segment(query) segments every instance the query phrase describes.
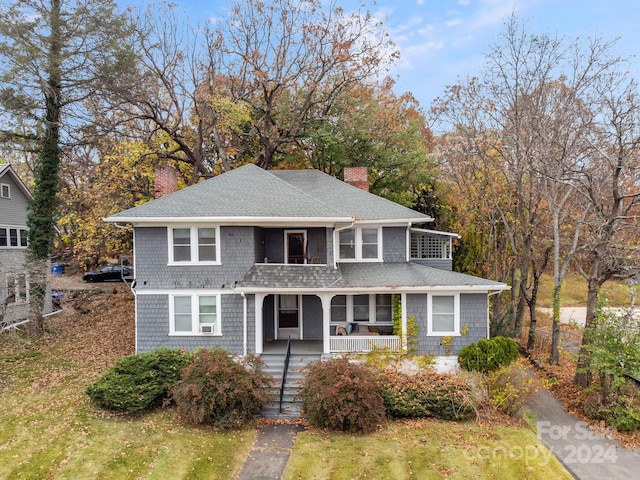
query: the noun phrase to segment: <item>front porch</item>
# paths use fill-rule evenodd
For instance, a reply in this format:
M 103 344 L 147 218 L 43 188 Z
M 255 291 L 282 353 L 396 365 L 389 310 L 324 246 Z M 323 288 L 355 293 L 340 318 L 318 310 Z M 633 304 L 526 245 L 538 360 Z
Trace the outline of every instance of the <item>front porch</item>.
M 366 353 L 375 350 L 384 350 L 398 352 L 402 349 L 401 337 L 393 335 L 387 335 L 359 334 L 355 333 L 347 336 L 329 336 L 329 354 L 358 353 Z M 291 354 L 323 354 L 324 344 L 323 340 L 291 340 Z M 262 354 L 277 354 L 286 352 L 287 344 L 287 340 L 264 341 Z
M 293 352 L 314 350 L 326 357 L 336 354 L 363 353 L 378 350 L 399 352 L 403 349 L 402 335 L 395 335 L 392 319 L 392 294 L 382 293 L 360 294 L 343 294 L 335 292 L 315 294 L 305 292 L 298 294 L 265 294 L 259 293 L 255 295 L 256 343 L 255 352 L 259 354 L 275 350 L 284 351 L 287 339 L 291 337 Z M 402 332 L 406 331 L 406 312 L 402 311 Z

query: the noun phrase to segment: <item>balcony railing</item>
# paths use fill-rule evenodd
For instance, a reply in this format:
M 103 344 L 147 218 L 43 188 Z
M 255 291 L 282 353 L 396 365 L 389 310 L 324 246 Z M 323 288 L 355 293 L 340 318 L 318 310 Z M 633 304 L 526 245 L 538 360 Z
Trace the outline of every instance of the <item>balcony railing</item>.
M 360 352 L 365 353 L 373 350 L 382 349 L 390 351 L 399 352 L 401 348 L 401 340 L 399 336 L 389 335 L 372 336 L 360 335 L 350 335 L 348 336 L 330 336 L 330 349 L 331 353 L 347 353 Z

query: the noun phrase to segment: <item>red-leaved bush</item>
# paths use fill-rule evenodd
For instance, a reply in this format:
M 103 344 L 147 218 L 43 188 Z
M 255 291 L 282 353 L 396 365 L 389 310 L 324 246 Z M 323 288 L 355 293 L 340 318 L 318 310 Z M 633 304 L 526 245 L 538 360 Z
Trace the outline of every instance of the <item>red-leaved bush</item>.
M 371 369 L 362 364 L 349 362 L 346 358 L 321 362 L 316 362 L 307 367 L 308 372 L 302 391 L 302 398 L 305 412 L 310 423 L 318 427 L 353 433 L 369 433 L 376 430 L 386 419 L 384 401 L 381 395 L 381 386 L 377 374 Z
M 264 404 L 272 401 L 268 388 L 272 378 L 261 370 L 262 360 L 251 355 L 240 361 L 235 360 L 226 350 L 220 348 L 199 350 L 194 353 L 192 361 L 184 367 L 181 373 L 181 380 L 172 391 L 173 398 L 177 406 L 179 415 L 194 425 L 207 424 L 223 429 L 238 428 L 248 423 Z

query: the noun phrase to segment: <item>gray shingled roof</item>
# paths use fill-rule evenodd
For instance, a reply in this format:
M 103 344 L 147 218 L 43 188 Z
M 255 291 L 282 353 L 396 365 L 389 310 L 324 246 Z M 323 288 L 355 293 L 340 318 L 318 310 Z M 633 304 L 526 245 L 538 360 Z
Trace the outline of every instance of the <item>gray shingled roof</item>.
M 426 286 L 465 287 L 469 286 L 504 287 L 503 283 L 493 281 L 456 272 L 426 266 L 411 262 L 407 263 L 343 263 L 339 264 L 345 287 L 415 287 Z
M 113 221 L 133 221 L 139 219 L 186 218 L 241 218 L 245 217 L 272 218 L 308 218 L 347 221 L 353 218 L 371 220 L 394 220 L 423 219 L 426 223 L 432 218 L 372 194 L 363 191 L 316 170 L 280 171 L 266 171 L 254 165 L 249 164 L 140 206 L 119 213 L 107 219 Z
M 308 170 L 275 170 L 271 173 L 309 195 L 319 199 L 327 205 L 359 220 L 398 219 L 422 219 L 426 222 L 431 222 L 432 218 L 383 198 L 364 191 L 318 170 L 306 169 Z
M 354 288 L 398 288 L 421 287 L 485 287 L 489 290 L 506 288 L 506 284 L 468 275 L 412 263 L 340 263 L 338 270 L 330 266 L 303 265 L 261 264 L 254 265 L 242 281 L 236 285 L 241 288 L 266 289 L 307 288 L 311 289 Z
M 341 286 L 340 270 L 324 265 L 295 265 L 273 264 L 255 264 L 241 281 L 237 285 L 237 287 L 264 288 L 305 288 L 314 289 Z

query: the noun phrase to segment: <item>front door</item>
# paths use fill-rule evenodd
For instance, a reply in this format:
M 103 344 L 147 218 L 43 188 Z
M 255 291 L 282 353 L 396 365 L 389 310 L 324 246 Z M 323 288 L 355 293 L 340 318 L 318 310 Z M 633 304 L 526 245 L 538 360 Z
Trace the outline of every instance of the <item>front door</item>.
M 287 231 L 286 234 L 286 263 L 291 264 L 305 264 L 305 254 L 306 232 L 302 231 Z
M 277 339 L 286 339 L 290 337 L 293 339 L 300 339 L 300 312 L 299 297 L 296 295 L 279 295 L 277 305 Z

